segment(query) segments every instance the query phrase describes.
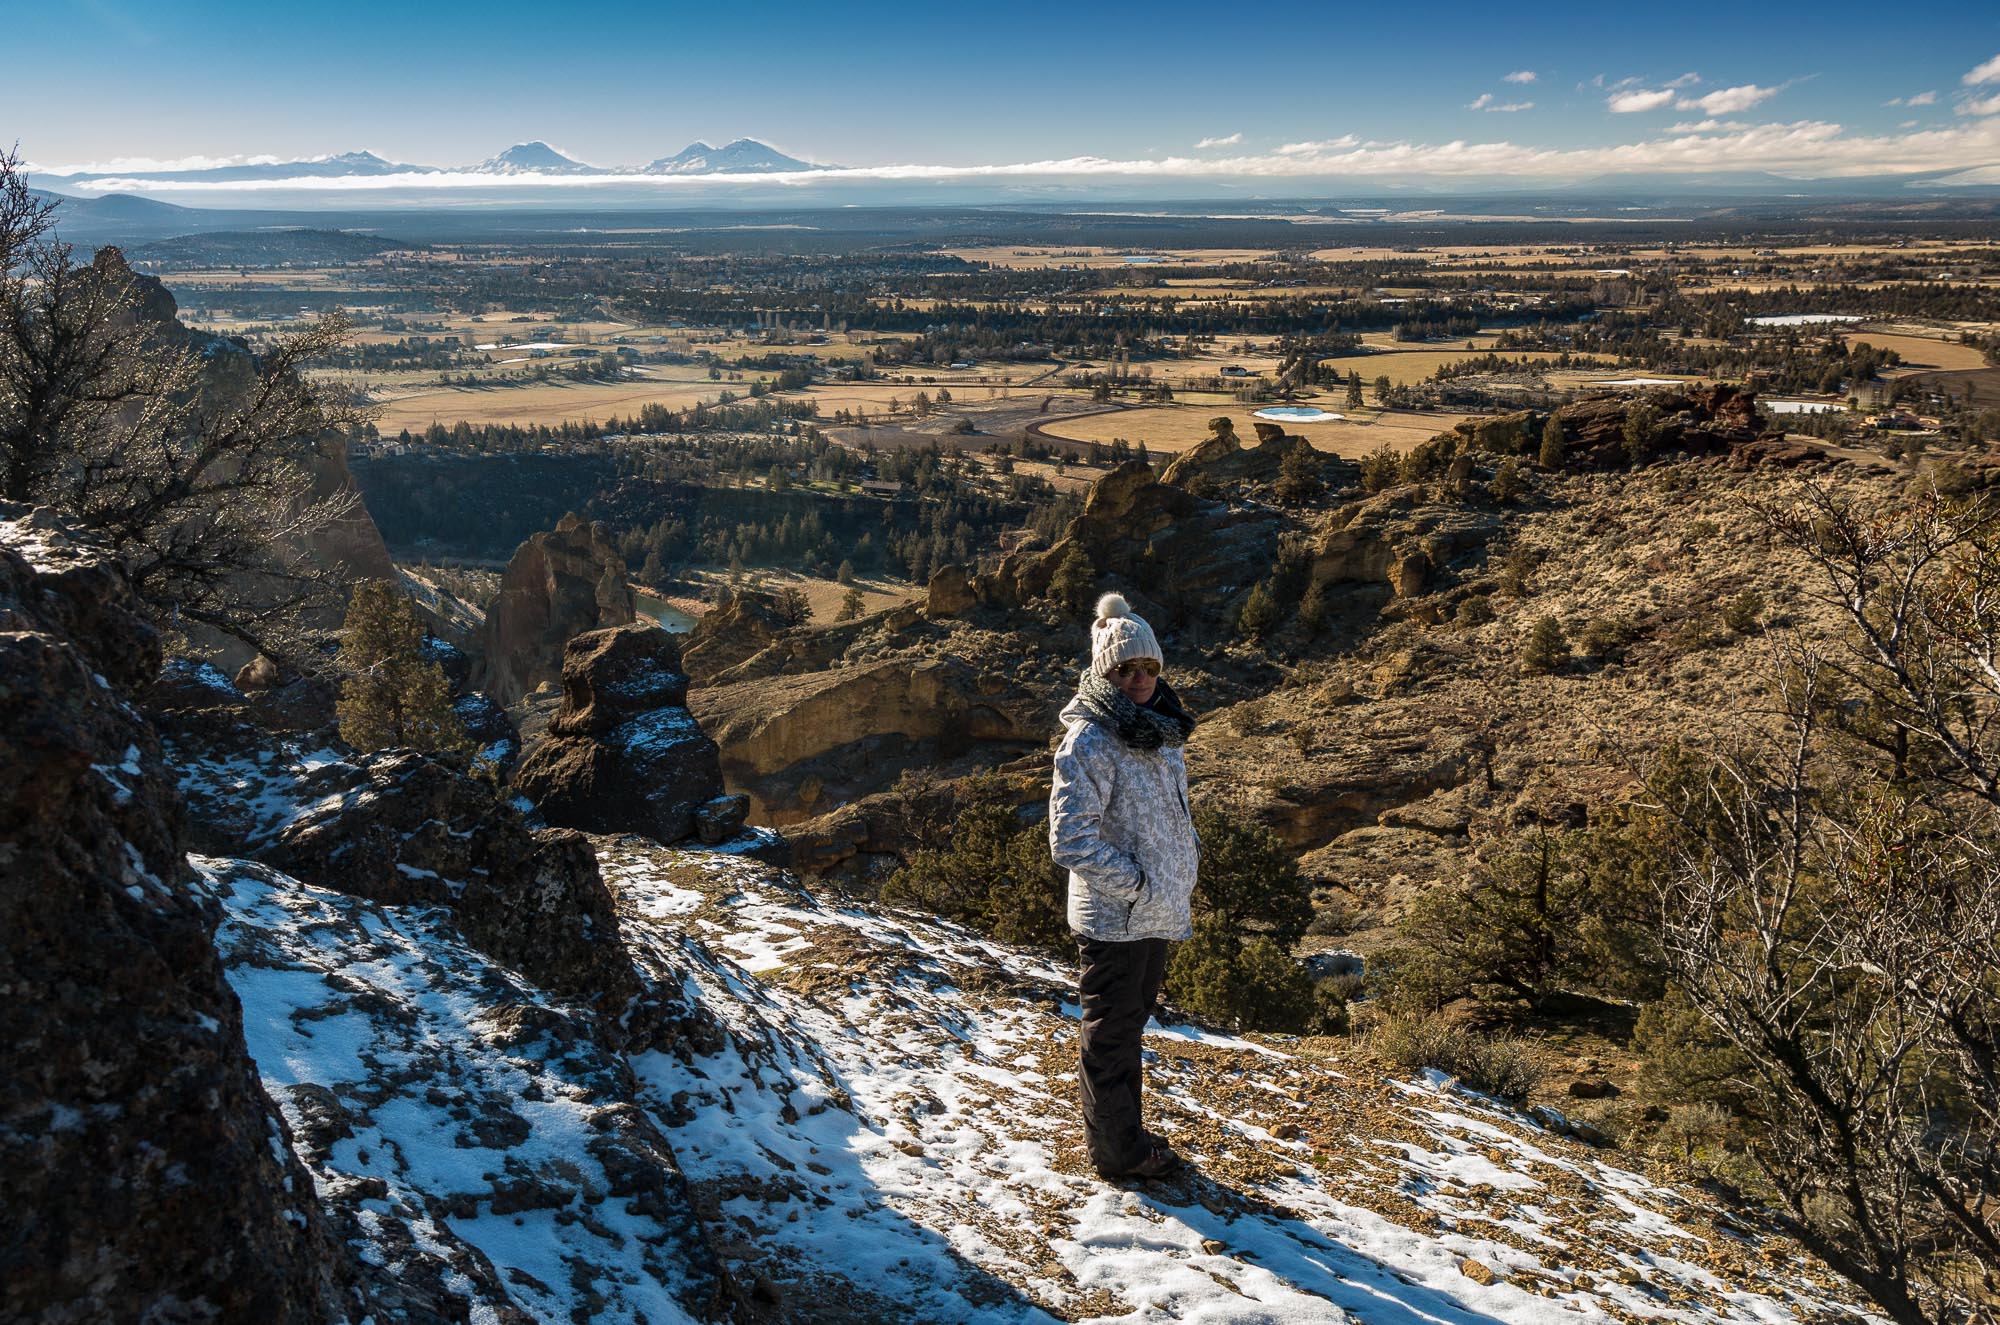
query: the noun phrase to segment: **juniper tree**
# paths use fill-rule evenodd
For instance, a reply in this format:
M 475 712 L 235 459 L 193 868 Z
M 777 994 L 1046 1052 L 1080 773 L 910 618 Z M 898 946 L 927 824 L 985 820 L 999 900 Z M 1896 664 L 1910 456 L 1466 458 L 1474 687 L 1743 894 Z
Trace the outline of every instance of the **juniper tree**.
M 1553 615 L 1544 615 L 1535 621 L 1523 650 L 1523 665 L 1530 672 L 1544 674 L 1555 672 L 1568 660 L 1571 651 L 1569 642 L 1559 621 Z
M 1079 614 L 1088 608 L 1095 593 L 1096 575 L 1088 556 L 1080 545 L 1072 543 L 1059 563 L 1048 587 L 1048 597 L 1067 612 Z
M 361 751 L 405 746 L 426 751 L 469 752 L 473 745 L 453 710 L 449 683 L 438 663 L 423 656 L 424 630 L 406 596 L 388 581 L 372 580 L 356 584 L 343 625 L 336 667 L 342 678 L 336 713 L 343 739 Z
M 1567 440 L 1563 423 L 1559 417 L 1551 413 L 1543 431 L 1537 462 L 1542 468 L 1553 471 L 1562 469 L 1566 460 L 1567 450 Z
M 353 495 L 315 498 L 313 468 L 319 448 L 353 415 L 333 405 L 299 373 L 302 365 L 342 343 L 348 326 L 339 314 L 323 319 L 229 372 L 209 369 L 242 353 L 224 343 L 189 332 L 160 314 L 158 288 L 132 273 L 115 248 L 103 248 L 85 265 L 56 236 L 57 204 L 27 189 L 16 155 L 0 153 L 0 498 L 50 505 L 126 561 L 138 596 L 163 626 L 207 627 L 280 659 L 302 661 L 298 626 L 305 609 L 337 602 L 338 575 L 310 555 L 308 539 L 352 508 Z

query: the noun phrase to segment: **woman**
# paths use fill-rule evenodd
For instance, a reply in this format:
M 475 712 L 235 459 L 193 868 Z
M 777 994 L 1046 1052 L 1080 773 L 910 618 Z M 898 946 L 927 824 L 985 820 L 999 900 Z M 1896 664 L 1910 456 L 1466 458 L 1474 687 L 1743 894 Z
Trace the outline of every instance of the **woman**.
M 1165 1141 L 1142 1129 L 1142 1034 L 1163 982 L 1168 942 L 1189 939 L 1199 845 L 1191 819 L 1182 746 L 1196 723 L 1161 676 L 1161 649 L 1151 626 L 1116 593 L 1100 599 L 1091 633 L 1091 658 L 1076 695 L 1060 713 L 1066 730 L 1055 757 L 1050 809 L 1051 848 L 1054 861 L 1069 871 L 1068 921 L 1081 951 L 1081 1045 L 1079 1078 L 1087 1141 L 1093 1162 L 1104 1177 L 1156 1177 L 1174 1171 L 1180 1161 Z

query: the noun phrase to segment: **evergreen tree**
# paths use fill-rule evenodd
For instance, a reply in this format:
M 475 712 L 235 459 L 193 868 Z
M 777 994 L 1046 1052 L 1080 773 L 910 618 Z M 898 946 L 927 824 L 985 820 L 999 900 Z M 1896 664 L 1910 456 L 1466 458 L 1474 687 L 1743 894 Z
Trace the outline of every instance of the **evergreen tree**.
M 1541 441 L 1538 462 L 1542 468 L 1549 470 L 1560 470 L 1566 461 L 1567 443 L 1563 422 L 1552 412 L 1545 426 Z
M 1274 490 L 1279 501 L 1287 505 L 1304 505 L 1319 496 L 1324 488 L 1316 455 L 1309 448 L 1301 446 L 1286 454 L 1281 464 L 1280 472 Z
M 1361 407 L 1364 403 L 1362 382 L 1358 371 L 1351 371 L 1347 380 L 1346 399 L 1346 406 L 1351 409 Z
M 1087 555 L 1080 545 L 1072 543 L 1051 580 L 1048 589 L 1048 598 L 1071 613 L 1081 613 L 1088 609 L 1095 594 L 1096 574 Z
M 1650 456 L 1658 445 L 1660 433 L 1659 410 L 1650 403 L 1640 402 L 1628 407 L 1622 430 L 1625 449 L 1629 460 L 1636 464 Z
M 850 586 L 843 598 L 835 619 L 838 623 L 856 619 L 862 614 L 864 603 L 862 591 L 856 586 Z
M 837 581 L 844 585 L 854 585 L 856 577 L 856 572 L 852 559 L 843 559 L 840 564 L 836 576 Z
M 1570 644 L 1560 623 L 1553 615 L 1544 615 L 1535 622 L 1523 651 L 1523 665 L 1529 672 L 1545 674 L 1555 672 L 1569 659 Z
M 388 581 L 370 580 L 356 585 L 343 625 L 336 666 L 343 679 L 335 711 L 343 740 L 363 751 L 405 746 L 427 751 L 471 751 L 472 744 L 452 708 L 450 686 L 439 663 L 423 658 L 424 629 L 406 597 Z
M 1253 589 L 1238 615 L 1238 632 L 1244 639 L 1258 639 L 1278 623 L 1280 608 L 1267 582 L 1260 582 Z

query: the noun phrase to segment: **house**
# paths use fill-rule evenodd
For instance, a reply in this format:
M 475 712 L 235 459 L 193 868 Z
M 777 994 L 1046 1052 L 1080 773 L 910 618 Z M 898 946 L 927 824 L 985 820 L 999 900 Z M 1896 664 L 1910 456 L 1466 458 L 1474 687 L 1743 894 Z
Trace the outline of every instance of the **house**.
M 1223 377 L 1238 378 L 1249 378 L 1258 374 L 1237 365 L 1227 365 L 1221 369 L 1219 375 Z
M 864 494 L 894 499 L 906 492 L 903 483 L 874 480 L 863 480 L 860 486 Z

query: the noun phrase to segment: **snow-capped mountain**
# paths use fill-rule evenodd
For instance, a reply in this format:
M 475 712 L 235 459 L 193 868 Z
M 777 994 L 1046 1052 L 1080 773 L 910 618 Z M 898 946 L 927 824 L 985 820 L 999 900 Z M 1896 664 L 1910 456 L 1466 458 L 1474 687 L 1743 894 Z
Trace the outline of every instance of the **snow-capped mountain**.
M 591 166 L 568 157 L 541 140 L 536 140 L 513 146 L 469 169 L 482 173 L 509 174 L 554 174 L 573 175 L 606 173 L 599 167 Z
M 829 168 L 788 156 L 761 142 L 747 138 L 739 138 L 719 148 L 698 140 L 672 156 L 655 159 L 644 167 L 644 172 L 651 174 L 745 174 L 819 170 Z

